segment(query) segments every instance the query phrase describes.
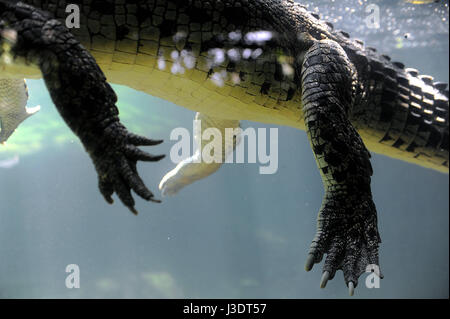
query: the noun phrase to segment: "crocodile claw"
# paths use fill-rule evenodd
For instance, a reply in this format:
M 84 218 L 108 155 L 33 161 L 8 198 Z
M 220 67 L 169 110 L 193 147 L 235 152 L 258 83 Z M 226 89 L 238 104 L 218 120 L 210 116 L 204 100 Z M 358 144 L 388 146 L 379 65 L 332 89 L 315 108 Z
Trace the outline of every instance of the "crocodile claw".
M 322 276 L 320 284 L 320 288 L 325 288 L 327 283 L 330 278 L 330 272 L 326 271 L 325 271 Z
M 310 271 L 313 267 L 315 262 L 314 261 L 315 258 L 313 254 L 308 254 L 308 256 L 305 263 L 305 269 L 306 271 Z
M 355 289 L 354 285 L 352 281 L 351 280 L 348 284 L 349 294 L 351 296 L 355 295 L 354 294 L 354 289 Z
M 99 189 L 104 198 L 109 204 L 113 203 L 112 195 L 116 193 L 119 198 L 123 203 L 135 216 L 139 213 L 135 208 L 135 202 L 131 194 L 131 190 L 145 200 L 160 203 L 161 201 L 154 198 L 154 194 L 147 188 L 138 173 L 136 167 L 137 161 L 146 161 L 153 162 L 158 161 L 165 157 L 164 155 L 153 155 L 139 149 L 138 146 L 147 145 L 156 145 L 161 143 L 161 140 L 153 140 L 130 133 L 126 129 L 122 124 L 113 124 L 115 126 L 105 130 L 105 136 L 101 139 L 102 143 L 96 146 L 95 150 L 89 152 L 94 161 L 99 177 Z
M 162 143 L 164 141 L 162 140 L 155 140 L 151 139 L 132 133 L 128 133 L 127 138 L 128 142 L 134 145 L 141 146 L 154 146 Z

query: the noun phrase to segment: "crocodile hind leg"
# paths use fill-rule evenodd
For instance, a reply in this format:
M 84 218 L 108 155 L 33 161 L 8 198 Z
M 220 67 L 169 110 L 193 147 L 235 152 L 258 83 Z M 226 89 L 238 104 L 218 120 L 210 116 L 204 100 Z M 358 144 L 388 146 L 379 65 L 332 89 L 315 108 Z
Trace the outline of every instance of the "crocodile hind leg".
M 377 216 L 370 189 L 372 170 L 369 153 L 359 135 L 348 119 L 347 115 L 352 105 L 354 71 L 344 51 L 336 42 L 324 40 L 314 43 L 306 53 L 302 67 L 302 98 L 304 118 L 308 135 L 324 185 L 325 193 L 318 217 L 317 232 L 313 240 L 305 266 L 307 272 L 326 255 L 321 284 L 324 288 L 328 280 L 333 278 L 338 269 L 342 270 L 351 296 L 357 284 L 359 276 L 366 271 L 368 265 L 378 265 L 378 248 L 380 241 L 377 225 Z
M 173 195 L 186 186 L 196 181 L 204 178 L 212 174 L 218 170 L 225 161 L 227 156 L 232 153 L 238 142 L 240 133 L 239 126 L 239 120 L 230 120 L 214 117 L 201 113 L 197 113 L 194 119 L 201 122 L 201 129 L 200 134 L 194 134 L 194 142 L 199 146 L 194 154 L 182 161 L 172 170 L 165 175 L 159 184 L 159 188 L 164 196 Z M 206 145 L 213 150 L 220 149 L 223 151 L 218 156 L 218 161 L 208 162 L 201 160 L 201 155 L 205 150 L 204 148 Z M 206 130 L 215 129 L 216 133 L 220 133 L 221 139 L 217 138 L 212 139 L 211 142 L 205 141 L 202 142 L 202 137 Z M 229 136 L 232 138 L 227 138 L 226 129 L 232 129 L 235 134 Z

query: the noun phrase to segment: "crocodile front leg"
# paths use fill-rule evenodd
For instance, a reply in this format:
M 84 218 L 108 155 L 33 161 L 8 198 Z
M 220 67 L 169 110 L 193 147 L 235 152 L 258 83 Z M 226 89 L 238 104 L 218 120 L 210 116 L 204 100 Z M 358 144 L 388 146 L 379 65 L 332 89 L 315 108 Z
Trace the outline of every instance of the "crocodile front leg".
M 150 161 L 159 161 L 164 156 L 153 156 L 142 151 L 137 147 L 143 145 L 155 145 L 161 142 L 152 140 L 132 134 L 119 121 L 116 96 L 94 59 L 62 24 L 48 14 L 22 3 L 14 4 L 0 1 L 0 57 L 9 45 L 4 34 L 9 33 L 10 51 L 14 63 L 27 63 L 39 66 L 50 94 L 58 110 L 68 125 L 80 139 L 93 161 L 99 177 L 99 188 L 107 202 L 111 203 L 114 191 L 131 211 L 136 214 L 131 190 L 146 200 L 155 201 L 154 196 L 143 183 L 136 170 L 137 160 Z
M 328 280 L 333 278 L 337 269 L 342 269 L 351 296 L 357 284 L 359 276 L 365 271 L 368 265 L 378 265 L 378 247 L 380 240 L 377 228 L 377 216 L 370 189 L 372 169 L 369 159 L 370 154 L 364 145 L 361 138 L 348 119 L 347 114 L 352 105 L 353 85 L 353 69 L 344 51 L 337 43 L 327 40 L 314 42 L 306 54 L 302 68 L 302 96 L 304 117 L 308 135 L 324 184 L 325 194 L 318 218 L 318 229 L 310 249 L 305 268 L 307 272 L 327 254 L 324 266 L 321 287 L 325 287 Z

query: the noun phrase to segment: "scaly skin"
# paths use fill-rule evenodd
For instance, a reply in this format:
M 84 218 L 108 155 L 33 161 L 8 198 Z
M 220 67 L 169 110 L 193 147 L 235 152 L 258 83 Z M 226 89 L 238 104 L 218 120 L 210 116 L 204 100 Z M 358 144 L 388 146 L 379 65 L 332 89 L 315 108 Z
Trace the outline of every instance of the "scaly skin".
M 36 106 L 32 108 L 27 108 L 28 92 L 26 82 L 22 79 L 0 79 L 0 129 L 1 127 L 0 136 L 0 143 L 4 143 L 8 139 L 18 126 L 22 122 L 29 117 L 39 111 L 40 106 Z
M 93 160 L 99 175 L 100 190 L 109 202 L 114 191 L 132 211 L 134 205 L 130 189 L 147 199 L 154 199 L 137 175 L 135 166 L 136 160 L 155 160 L 160 158 L 142 154 L 135 146 L 154 142 L 129 134 L 118 119 L 115 96 L 101 70 L 109 81 L 130 86 L 213 117 L 232 120 L 251 120 L 291 126 L 306 129 L 324 182 L 325 195 L 318 219 L 318 229 L 305 265 L 307 271 L 326 254 L 322 286 L 341 268 L 351 295 L 360 276 L 370 264 L 378 265 L 378 246 L 380 242 L 375 205 L 372 200 L 370 185 L 372 170 L 367 149 L 448 173 L 448 92 L 443 84 L 433 83 L 431 77 L 423 77 L 356 41 L 351 41 L 346 33 L 333 31 L 332 25 L 322 22 L 299 5 L 290 0 L 140 0 L 127 4 L 122 0 L 99 1 L 89 0 L 83 1 L 80 29 L 67 30 L 49 15 L 25 5 L 8 5 L 0 0 L 0 31 L 11 29 L 17 31 L 17 42 L 12 45 L 13 65 L 2 65 L 4 77 L 38 77 L 40 68 L 56 106 L 67 123 L 80 138 Z M 246 49 L 262 48 L 263 54 L 256 59 L 224 60 L 212 66 L 207 56 L 211 49 Z M 270 31 L 273 36 L 270 41 L 249 44 L 242 40 L 226 39 L 230 32 L 240 31 L 243 35 L 260 30 Z M 26 1 L 51 13 L 65 20 L 65 1 L 34 1 Z M 194 59 L 193 65 L 177 73 L 177 56 L 172 52 L 183 52 Z M 214 85 L 210 79 L 224 70 L 231 74 L 221 86 Z M 72 32 L 87 50 L 80 46 Z
M 4 2 L 0 2 L 1 19 L 0 24 L 0 31 L 5 30 L 5 24 L 17 33 L 17 40 L 14 44 L 12 54 L 22 58 L 29 63 L 38 65 L 43 75 L 46 84 L 53 100 L 58 110 L 68 125 L 80 139 L 93 161 L 99 176 L 99 189 L 108 202 L 112 203 L 111 195 L 116 192 L 120 199 L 133 213 L 137 214 L 130 191 L 132 189 L 140 196 L 147 200 L 155 201 L 153 194 L 146 188 L 136 171 L 136 160 L 157 161 L 163 156 L 153 156 L 138 149 L 137 146 L 146 145 L 155 145 L 161 142 L 152 140 L 129 133 L 119 120 L 115 94 L 93 58 L 76 40 L 65 27 L 56 20 L 50 19 L 48 14 L 41 12 L 30 6 L 22 5 L 11 5 Z

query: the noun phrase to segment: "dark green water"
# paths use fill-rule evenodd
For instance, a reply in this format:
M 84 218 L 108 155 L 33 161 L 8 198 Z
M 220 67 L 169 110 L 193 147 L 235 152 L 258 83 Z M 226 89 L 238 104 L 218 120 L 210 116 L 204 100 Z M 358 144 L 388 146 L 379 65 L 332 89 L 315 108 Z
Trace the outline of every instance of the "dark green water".
M 132 215 L 117 201 L 112 207 L 106 204 L 97 189 L 97 177 L 92 164 L 81 145 L 60 118 L 47 93 L 42 81 L 29 81 L 30 98 L 28 106 L 42 105 L 40 113 L 27 120 L 0 151 L 0 160 L 19 155 L 20 163 L 9 169 L 0 169 L 0 298 L 101 298 L 347 298 L 347 291 L 340 271 L 324 290 L 319 288 L 321 264 L 308 273 L 303 270 L 304 261 L 315 231 L 316 217 L 323 194 L 320 178 L 305 132 L 279 126 L 279 169 L 275 175 L 260 175 L 256 164 L 228 164 L 212 176 L 183 190 L 176 197 L 164 198 L 162 204 L 153 204 L 137 199 L 138 218 Z M 448 175 L 374 154 L 372 162 L 375 171 L 372 188 L 379 215 L 379 226 L 382 239 L 380 254 L 381 269 L 385 277 L 379 289 L 366 289 L 362 275 L 355 297 L 370 298 L 448 298 L 449 188 Z M 386 15 L 384 19 L 416 37 L 414 41 L 436 38 L 441 39 L 438 44 L 411 48 L 393 46 L 383 50 L 397 60 L 443 81 L 448 81 L 448 4 L 413 6 L 412 15 L 429 16 L 432 29 L 428 33 L 405 22 L 408 18 L 395 20 L 395 15 Z M 192 128 L 193 112 L 136 91 L 122 87 L 114 86 L 118 94 L 122 120 L 133 131 L 156 138 L 165 138 L 165 144 L 151 149 L 153 154 L 168 153 L 174 142 L 169 140 L 170 131 L 176 127 Z M 337 24 L 342 28 L 374 42 L 388 38 L 394 30 L 386 30 L 384 36 L 353 27 L 362 7 L 355 1 L 336 1 L 334 11 L 327 1 L 315 2 L 320 10 L 342 15 L 346 6 L 355 9 L 354 20 L 345 27 L 350 18 L 346 15 Z M 159 181 L 174 165 L 168 158 L 156 164 L 139 164 L 138 168 L 144 181 L 156 194 Z M 79 264 L 81 274 L 80 289 L 67 289 L 65 284 L 67 264 Z M 245 121 L 243 127 L 271 127 Z M 379 2 L 382 11 L 396 6 L 385 2 Z M 446 32 L 437 31 L 442 23 L 447 24 Z M 447 20 L 442 22 L 442 11 Z

